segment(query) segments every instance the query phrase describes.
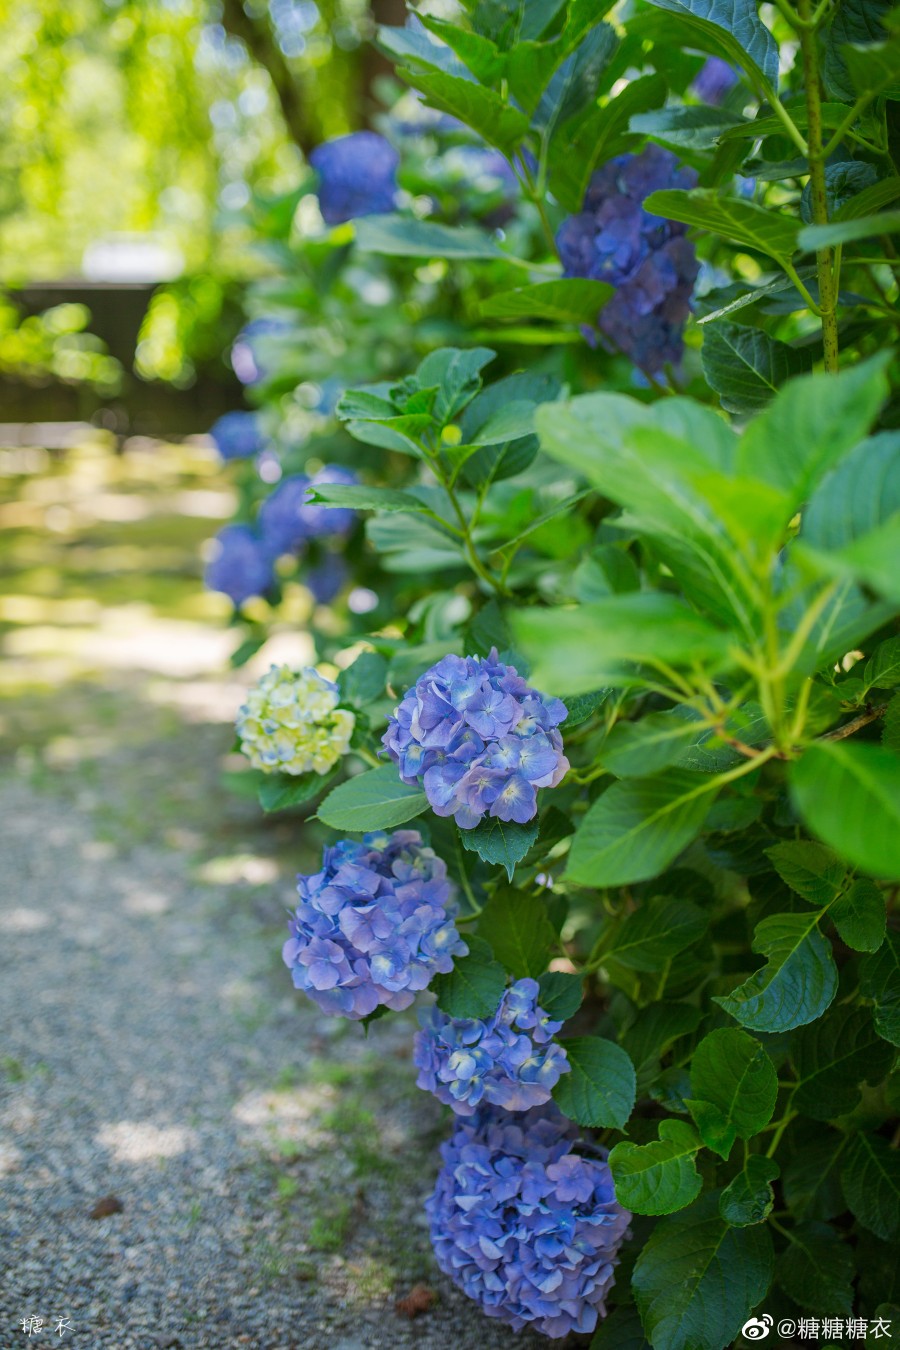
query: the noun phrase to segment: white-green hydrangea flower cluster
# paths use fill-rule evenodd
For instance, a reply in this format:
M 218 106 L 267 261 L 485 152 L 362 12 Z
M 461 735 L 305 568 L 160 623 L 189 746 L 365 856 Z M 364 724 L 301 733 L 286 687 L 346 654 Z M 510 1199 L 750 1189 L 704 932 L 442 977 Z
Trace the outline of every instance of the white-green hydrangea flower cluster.
M 273 665 L 251 690 L 237 717 L 236 726 L 241 749 L 254 767 L 268 773 L 279 772 L 297 776 L 312 771 L 323 775 L 347 752 L 355 723 L 354 713 L 338 707 L 340 694 L 337 686 L 309 667 L 297 672 L 288 667 Z

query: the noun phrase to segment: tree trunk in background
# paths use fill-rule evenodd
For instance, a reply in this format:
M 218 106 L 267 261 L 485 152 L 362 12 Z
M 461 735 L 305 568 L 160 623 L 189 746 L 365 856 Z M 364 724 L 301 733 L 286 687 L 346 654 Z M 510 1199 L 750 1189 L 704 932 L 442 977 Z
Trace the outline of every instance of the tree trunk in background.
M 373 43 L 367 45 L 362 54 L 363 112 L 367 124 L 374 110 L 372 95 L 372 90 L 375 82 L 378 78 L 392 75 L 395 71 L 392 63 Z M 383 26 L 403 26 L 408 15 L 406 0 L 370 0 L 370 9 L 374 27 Z
M 241 0 L 222 0 L 222 23 L 227 32 L 244 43 L 253 59 L 268 72 L 274 86 L 289 135 L 307 156 L 317 142 L 310 121 L 305 114 L 300 84 L 286 60 L 266 19 L 253 17 L 247 14 Z

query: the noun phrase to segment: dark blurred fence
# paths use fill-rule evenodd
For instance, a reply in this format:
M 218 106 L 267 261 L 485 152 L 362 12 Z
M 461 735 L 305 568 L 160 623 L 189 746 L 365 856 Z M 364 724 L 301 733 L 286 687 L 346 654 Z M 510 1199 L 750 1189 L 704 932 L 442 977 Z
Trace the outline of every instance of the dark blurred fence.
M 31 283 L 16 291 L 12 298 L 26 315 L 35 315 L 61 303 L 81 303 L 92 312 L 89 328 L 121 363 L 126 373 L 121 393 L 110 399 L 85 386 L 74 386 L 49 378 L 40 384 L 0 377 L 0 421 L 10 423 L 91 421 L 121 435 L 136 434 L 152 436 L 183 435 L 205 431 L 221 413 L 242 406 L 242 389 L 237 379 L 217 378 L 201 373 L 189 389 L 178 389 L 161 382 L 147 383 L 131 373 L 140 327 L 157 282 L 103 282 L 78 279 L 70 281 Z

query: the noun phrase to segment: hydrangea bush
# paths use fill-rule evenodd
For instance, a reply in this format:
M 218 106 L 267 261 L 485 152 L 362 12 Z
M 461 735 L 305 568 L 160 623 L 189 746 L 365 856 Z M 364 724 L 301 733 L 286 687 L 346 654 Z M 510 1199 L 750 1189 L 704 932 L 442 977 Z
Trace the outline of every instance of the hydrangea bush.
M 896 342 L 900 32 L 886 2 L 785 0 L 760 12 L 753 0 L 648 0 L 628 7 L 465 0 L 455 22 L 427 13 L 376 38 L 411 90 L 368 131 L 321 146 L 297 195 L 254 215 L 269 268 L 247 295 L 258 359 L 246 392 L 264 433 L 259 447 L 227 469 L 241 500 L 208 573 L 234 603 L 236 665 L 300 613 L 348 737 L 326 731 L 327 774 L 302 769 L 304 738 L 321 734 L 291 673 L 275 680 L 286 702 L 254 710 L 245 747 L 265 810 L 295 810 L 309 841 L 325 847 L 322 872 L 304 878 L 284 955 L 296 985 L 323 1010 L 364 1022 L 420 1005 L 409 1076 L 452 1109 L 429 1219 L 438 1266 L 490 1315 L 553 1338 L 593 1331 L 595 1349 L 721 1350 L 779 1324 L 828 1326 L 822 1344 L 841 1345 L 844 1330 L 900 1317 L 895 1246 L 900 1229 L 900 1020 L 900 447 Z

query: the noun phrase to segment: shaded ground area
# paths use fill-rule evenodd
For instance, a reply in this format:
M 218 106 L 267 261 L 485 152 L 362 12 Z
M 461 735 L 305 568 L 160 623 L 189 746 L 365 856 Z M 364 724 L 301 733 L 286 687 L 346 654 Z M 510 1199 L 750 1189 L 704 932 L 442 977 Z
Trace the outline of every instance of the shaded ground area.
M 543 1338 L 515 1335 L 483 1318 L 434 1269 L 422 1210 L 447 1124 L 441 1108 L 414 1088 L 409 1018 L 376 1022 L 367 1042 L 358 1028 L 324 1017 L 293 993 L 279 954 L 295 873 L 313 856 L 319 842 L 298 816 L 265 821 L 252 804 L 225 790 L 230 720 L 247 677 L 227 674 L 227 657 L 236 640 L 224 627 L 222 607 L 199 584 L 199 548 L 231 506 L 207 451 L 133 442 L 121 458 L 94 440 L 51 460 L 42 451 L 0 451 L 2 701 L 0 705 L 0 876 L 0 1347 L 51 1342 L 81 1346 L 359 1350 L 365 1347 L 537 1346 Z M 395 1300 L 421 1281 L 438 1295 L 433 1309 L 412 1322 L 395 1311 Z M 304 659 L 302 636 L 276 638 L 277 657 Z M 120 1210 L 91 1219 L 98 1201 L 113 1195 Z M 44 1323 L 31 1339 L 21 1327 L 29 1317 Z M 306 598 L 288 598 L 300 620 Z

